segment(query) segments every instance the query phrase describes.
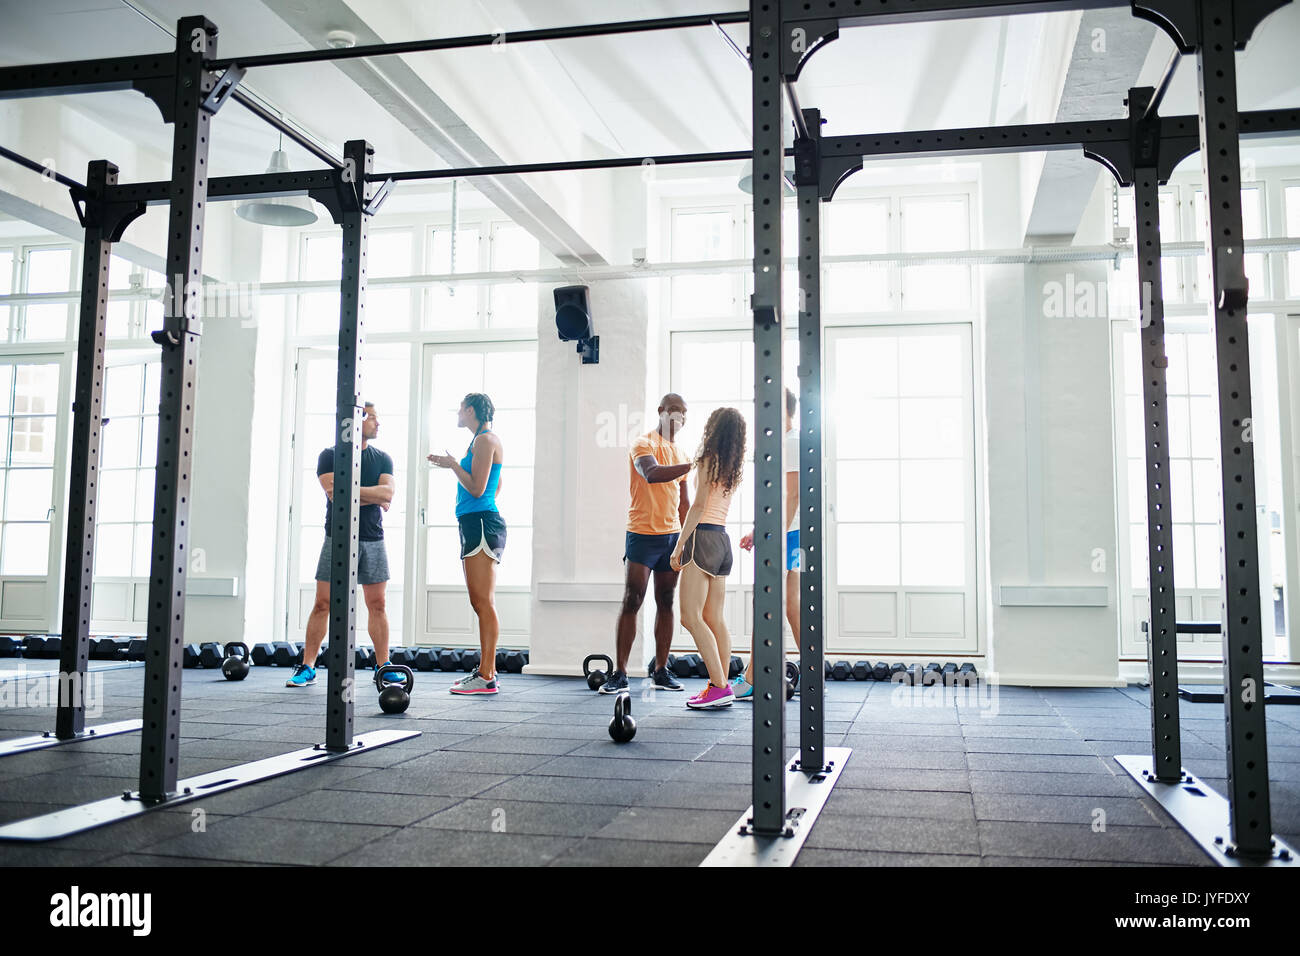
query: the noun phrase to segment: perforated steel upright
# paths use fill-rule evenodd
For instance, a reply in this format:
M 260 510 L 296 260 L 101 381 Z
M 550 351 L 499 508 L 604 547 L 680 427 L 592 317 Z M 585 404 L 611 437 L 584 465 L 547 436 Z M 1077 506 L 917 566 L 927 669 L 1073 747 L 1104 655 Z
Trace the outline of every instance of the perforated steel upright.
M 331 550 L 330 564 L 329 663 L 326 748 L 332 751 L 346 750 L 352 745 L 354 696 L 356 691 L 355 658 L 355 628 L 359 521 L 360 441 L 362 412 L 358 358 L 364 343 L 364 313 L 368 217 L 364 209 L 367 175 L 371 172 L 373 151 L 364 140 L 352 140 L 345 145 L 343 170 L 337 174 L 342 178 L 342 262 L 337 379 L 333 493 L 329 533 Z
M 118 183 L 118 167 L 102 159 L 89 163 L 83 216 L 85 229 L 81 283 L 69 483 L 60 662 L 60 695 L 56 717 L 55 736 L 63 741 L 81 735 L 85 729 L 85 679 L 87 673 L 96 510 L 98 497 L 107 302 L 111 248 L 127 225 L 144 211 L 143 203 L 117 204 L 108 202 L 107 191 Z
M 1160 24 L 1183 52 L 1197 55 L 1200 140 L 1206 215 L 1206 251 L 1212 274 L 1213 297 L 1210 305 L 1217 366 L 1224 544 L 1221 616 L 1223 645 L 1230 852 L 1251 859 L 1271 856 L 1271 821 L 1263 680 L 1261 611 L 1247 318 L 1248 284 L 1244 269 L 1239 136 L 1235 50 L 1244 45 L 1260 21 L 1288 0 L 1133 0 L 1134 12 Z
M 203 224 L 207 199 L 210 114 L 202 107 L 216 80 L 204 66 L 204 58 L 215 54 L 217 27 L 201 16 L 179 20 L 174 75 L 172 171 L 167 242 L 167 284 L 170 292 L 164 305 L 164 326 L 152 336 L 161 347 L 161 380 L 143 705 L 139 787 L 141 800 L 156 802 L 176 791 L 189 530 L 190 495 L 196 388 L 196 366 L 199 348 Z
M 755 568 L 753 626 L 755 683 L 752 732 L 753 829 L 760 834 L 779 834 L 785 830 L 783 622 L 784 560 L 784 477 L 782 465 L 784 389 L 782 379 L 782 201 L 784 150 L 782 137 L 781 4 L 776 0 L 751 0 L 751 61 L 752 65 L 754 278 L 753 311 L 755 410 Z
M 820 148 L 822 120 L 818 109 L 802 110 L 808 136 L 796 140 L 794 148 L 798 222 L 799 316 L 799 407 L 793 426 L 798 436 L 798 503 L 800 564 L 800 633 L 796 636 L 799 652 L 800 684 L 800 769 L 808 772 L 824 767 L 824 675 L 822 478 L 823 421 L 822 412 L 822 335 L 820 301 L 820 205 L 822 200 Z

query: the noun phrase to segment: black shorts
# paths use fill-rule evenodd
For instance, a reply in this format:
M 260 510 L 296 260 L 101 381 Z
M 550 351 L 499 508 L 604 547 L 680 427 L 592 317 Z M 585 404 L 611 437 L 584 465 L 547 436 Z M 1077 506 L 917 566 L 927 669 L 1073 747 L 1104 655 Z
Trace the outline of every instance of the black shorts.
M 684 544 L 681 559 L 682 567 L 692 564 L 711 576 L 727 576 L 732 568 L 733 558 L 730 540 L 723 525 L 711 524 L 698 524 Z
M 487 554 L 499 563 L 502 557 L 506 541 L 507 531 L 505 523 L 497 511 L 477 511 L 458 516 L 460 539 L 460 557 L 465 559 L 481 551 Z
M 670 558 L 679 538 L 679 533 L 673 533 L 653 535 L 627 531 L 626 535 L 624 560 L 644 565 L 657 572 L 672 572 Z

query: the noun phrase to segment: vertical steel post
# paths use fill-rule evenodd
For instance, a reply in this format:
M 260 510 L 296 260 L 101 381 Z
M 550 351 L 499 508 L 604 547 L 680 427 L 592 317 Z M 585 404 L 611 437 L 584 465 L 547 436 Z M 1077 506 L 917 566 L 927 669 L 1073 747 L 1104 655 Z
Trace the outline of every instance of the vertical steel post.
M 1153 765 L 1158 780 L 1175 783 L 1182 777 L 1177 664 L 1177 647 L 1169 454 L 1168 437 L 1167 366 L 1162 283 L 1158 169 L 1144 166 L 1134 171 L 1135 243 L 1140 295 L 1141 323 L 1140 330 L 1144 420 L 1143 443 L 1145 448 L 1149 584 L 1148 627 Z M 1130 92 L 1130 110 L 1137 106 Z
M 755 671 L 754 715 L 752 727 L 752 778 L 755 832 L 770 835 L 785 831 L 784 690 L 783 646 L 784 538 L 784 477 L 782 465 L 784 390 L 782 380 L 782 208 L 783 176 L 782 117 L 783 94 L 781 61 L 782 23 L 780 0 L 751 0 L 751 38 L 753 134 L 754 320 L 755 522 L 756 570 L 754 588 L 753 636 Z
M 822 335 L 820 305 L 820 110 L 810 109 L 802 111 L 810 139 L 795 141 L 798 224 L 798 257 L 800 290 L 799 335 L 799 414 L 793 424 L 799 438 L 798 497 L 800 572 L 800 633 L 795 635 L 799 651 L 800 685 L 800 769 L 806 772 L 824 768 L 824 656 L 822 544 L 822 464 L 823 430 L 821 386 L 822 380 Z
M 352 746 L 356 684 L 355 665 L 355 626 L 358 553 L 361 419 L 362 415 L 358 358 L 364 343 L 364 308 L 368 223 L 364 209 L 366 176 L 372 172 L 373 151 L 363 139 L 346 143 L 343 168 L 338 174 L 343 180 L 342 259 L 336 402 L 336 423 L 333 490 L 330 527 L 331 555 L 328 698 L 325 747 L 332 751 L 345 751 Z
M 1246 857 L 1267 857 L 1271 851 L 1271 824 L 1262 657 L 1262 638 L 1247 318 L 1248 285 L 1244 269 L 1234 24 L 1235 0 L 1200 0 L 1197 56 L 1201 152 L 1207 222 L 1205 228 L 1207 255 L 1213 277 L 1210 310 L 1213 318 L 1218 387 L 1225 572 L 1222 618 L 1230 836 L 1237 852 Z
M 199 347 L 203 228 L 208 185 L 208 158 L 211 115 L 201 106 L 216 81 L 202 61 L 215 55 L 217 28 L 203 17 L 185 17 L 178 22 L 175 62 L 172 165 L 167 252 L 167 295 L 163 329 L 152 336 L 161 346 L 161 389 L 158 432 L 140 771 L 140 798 L 150 802 L 164 799 L 176 790 L 182 662 L 197 358 Z
M 56 717 L 56 737 L 63 741 L 80 735 L 85 729 L 84 687 L 87 671 L 91 607 L 96 505 L 98 498 L 107 303 L 112 224 L 105 219 L 105 188 L 117 185 L 118 167 L 99 159 L 88 166 L 82 275 L 68 503 L 58 707 Z

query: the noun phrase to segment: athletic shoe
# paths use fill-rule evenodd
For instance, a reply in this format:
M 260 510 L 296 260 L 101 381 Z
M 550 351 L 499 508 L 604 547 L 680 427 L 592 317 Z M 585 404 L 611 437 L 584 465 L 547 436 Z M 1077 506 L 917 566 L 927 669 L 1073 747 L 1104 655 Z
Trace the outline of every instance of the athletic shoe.
M 604 694 L 615 694 L 629 690 L 628 679 L 626 673 L 619 671 L 613 671 L 599 689 L 599 693 Z
M 676 679 L 674 675 L 665 667 L 655 671 L 653 677 L 653 687 L 658 690 L 677 691 L 685 691 L 684 685 Z
M 316 669 L 302 664 L 296 665 L 292 675 L 286 682 L 286 687 L 303 687 L 314 683 L 316 679 Z
M 735 700 L 752 702 L 754 691 L 753 685 L 747 682 L 742 675 L 735 678 L 731 684 L 731 687 Z
M 399 671 L 391 671 L 385 672 L 384 668 L 392 666 L 391 659 L 376 669 L 376 683 L 381 689 L 388 684 L 393 683 L 404 683 L 406 675 Z
M 498 693 L 498 686 L 495 677 L 491 680 L 484 680 L 477 670 L 464 680 L 454 684 L 449 689 L 449 693 L 461 695 L 470 695 L 485 694 L 494 695 Z
M 717 687 L 709 683 L 701 693 L 685 702 L 687 707 L 693 709 L 717 709 L 730 706 L 734 700 L 734 695 L 730 686 Z
M 458 678 L 452 682 L 453 686 L 458 685 L 479 675 L 479 670 L 476 666 L 471 673 Z

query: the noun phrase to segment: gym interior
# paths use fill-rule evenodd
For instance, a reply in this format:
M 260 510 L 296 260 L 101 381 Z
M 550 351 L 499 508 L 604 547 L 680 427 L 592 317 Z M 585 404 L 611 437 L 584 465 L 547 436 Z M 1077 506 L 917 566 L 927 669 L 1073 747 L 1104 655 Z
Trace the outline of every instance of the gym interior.
M 759 1 L 722 11 L 700 1 L 381 0 L 3 1 L 0 15 L 0 866 L 707 866 L 1289 868 L 1300 840 L 1300 400 L 1300 4 L 1241 0 Z M 677 591 L 630 550 L 638 489 L 682 486 L 692 504 L 728 421 L 745 426 L 725 519 L 669 507 L 682 539 L 726 541 L 728 574 L 693 550 Z M 656 430 L 674 442 L 690 477 L 649 481 L 641 455 Z M 505 532 L 467 528 L 457 502 L 493 489 Z M 326 647 L 307 686 L 294 686 L 314 612 Z M 702 627 L 685 627 L 688 575 L 708 591 Z M 365 478 L 370 447 L 388 456 L 378 498 Z M 364 529 L 380 509 L 383 565 Z M 697 641 L 713 634 L 720 682 Z M 783 513 L 801 521 L 793 558 Z

